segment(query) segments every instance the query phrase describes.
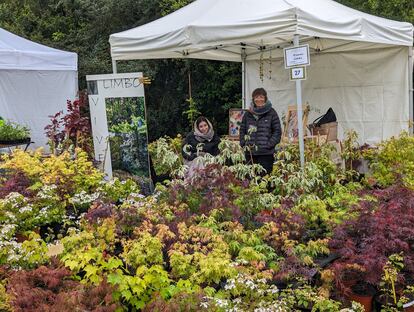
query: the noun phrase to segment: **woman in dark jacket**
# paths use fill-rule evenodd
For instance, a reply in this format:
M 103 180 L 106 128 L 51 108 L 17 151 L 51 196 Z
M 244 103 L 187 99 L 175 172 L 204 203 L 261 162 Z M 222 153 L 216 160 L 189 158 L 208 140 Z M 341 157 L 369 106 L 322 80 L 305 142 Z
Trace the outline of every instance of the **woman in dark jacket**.
M 214 156 L 218 155 L 219 151 L 218 147 L 220 140 L 218 136 L 214 131 L 211 122 L 207 118 L 203 117 L 199 117 L 195 122 L 193 127 L 193 131 L 188 134 L 183 143 L 182 152 L 183 158 L 188 161 L 193 161 L 197 157 L 202 155 L 208 153 Z
M 265 169 L 267 173 L 271 173 L 273 167 L 275 147 L 280 141 L 281 137 L 281 127 L 280 120 L 277 113 L 272 107 L 271 103 L 267 97 L 267 92 L 262 88 L 256 88 L 252 94 L 252 101 L 250 109 L 244 114 L 240 128 L 240 143 L 242 147 L 248 146 L 248 151 L 246 154 L 247 161 L 260 164 Z

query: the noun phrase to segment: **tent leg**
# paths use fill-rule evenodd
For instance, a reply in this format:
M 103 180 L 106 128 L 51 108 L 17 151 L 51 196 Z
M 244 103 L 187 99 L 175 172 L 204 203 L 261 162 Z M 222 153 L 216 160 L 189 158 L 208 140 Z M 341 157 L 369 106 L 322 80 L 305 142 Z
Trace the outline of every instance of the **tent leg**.
M 245 48 L 242 48 L 242 54 L 241 52 L 242 62 L 242 108 L 245 109 L 246 109 L 246 56 Z
M 298 121 L 297 125 L 298 125 L 299 144 L 300 156 L 300 160 L 302 171 L 304 168 L 304 141 L 303 124 L 302 120 L 303 120 L 302 96 L 301 81 L 302 80 L 296 80 L 296 91 L 297 103 Z M 295 47 L 299 46 L 299 35 L 294 35 L 294 45 Z
M 116 60 L 112 60 L 112 65 L 113 73 L 116 74 L 117 72 L 117 65 Z
M 409 78 L 408 80 L 409 84 L 409 89 L 408 87 L 409 93 L 409 110 L 410 126 L 409 130 L 412 135 L 414 132 L 414 107 L 413 98 L 414 94 L 413 77 L 413 65 L 414 67 L 413 58 L 413 47 L 409 47 L 409 51 L 408 64 L 409 68 L 408 72 Z

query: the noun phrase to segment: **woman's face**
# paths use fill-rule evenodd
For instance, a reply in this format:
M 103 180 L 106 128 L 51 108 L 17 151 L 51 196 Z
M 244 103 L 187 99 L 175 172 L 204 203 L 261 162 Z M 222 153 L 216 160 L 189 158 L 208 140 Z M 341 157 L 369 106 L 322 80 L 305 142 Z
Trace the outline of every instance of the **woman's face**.
M 209 127 L 207 123 L 205 121 L 201 121 L 198 126 L 199 131 L 204 134 L 205 134 L 209 131 Z
M 259 94 L 257 95 L 253 98 L 254 102 L 254 103 L 257 107 L 261 107 L 265 105 L 266 99 L 265 95 Z

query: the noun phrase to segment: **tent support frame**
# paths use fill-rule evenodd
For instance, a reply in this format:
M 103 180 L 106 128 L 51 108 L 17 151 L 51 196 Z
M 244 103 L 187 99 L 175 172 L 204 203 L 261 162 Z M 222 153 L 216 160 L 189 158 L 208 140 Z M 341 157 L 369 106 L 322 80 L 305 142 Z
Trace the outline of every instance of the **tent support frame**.
M 414 94 L 413 77 L 413 70 L 414 65 L 413 60 L 413 47 L 409 47 L 408 60 L 408 76 L 409 74 L 408 80 L 409 84 L 408 88 L 409 92 L 409 131 L 412 135 L 414 132 L 414 107 L 413 98 Z
M 303 120 L 302 96 L 301 80 L 297 80 L 295 81 L 296 85 L 297 109 L 298 122 L 297 123 L 298 128 L 299 144 L 300 157 L 301 169 L 304 170 L 304 141 L 303 124 L 302 120 Z M 299 35 L 294 35 L 294 46 L 297 47 L 299 46 Z
M 113 73 L 116 74 L 117 74 L 117 61 L 112 59 L 112 65 Z
M 241 51 L 242 69 L 242 108 L 244 109 L 248 108 L 246 106 L 246 61 L 247 55 L 244 47 L 242 47 Z

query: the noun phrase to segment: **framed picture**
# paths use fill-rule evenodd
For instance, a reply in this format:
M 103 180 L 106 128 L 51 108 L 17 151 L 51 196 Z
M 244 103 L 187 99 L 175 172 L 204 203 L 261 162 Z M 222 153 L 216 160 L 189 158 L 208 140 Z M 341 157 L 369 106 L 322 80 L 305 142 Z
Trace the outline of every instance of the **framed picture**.
M 297 142 L 298 140 L 299 135 L 298 126 L 298 117 L 297 110 L 296 106 L 292 105 L 293 106 L 288 106 L 288 109 L 286 115 L 284 129 L 282 139 L 283 142 L 288 143 Z M 307 105 L 303 111 L 302 128 L 303 126 L 304 132 L 304 137 L 306 134 L 306 127 L 308 116 L 309 111 L 309 107 Z
M 229 110 L 229 138 L 232 139 L 239 139 L 240 131 L 240 127 L 245 111 L 246 110 L 233 108 Z

